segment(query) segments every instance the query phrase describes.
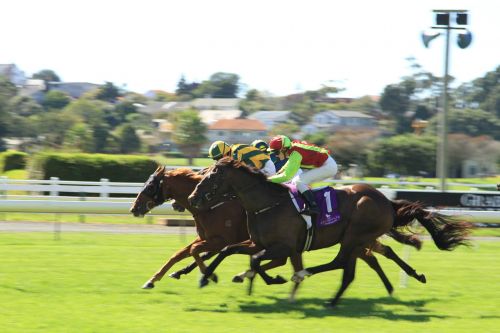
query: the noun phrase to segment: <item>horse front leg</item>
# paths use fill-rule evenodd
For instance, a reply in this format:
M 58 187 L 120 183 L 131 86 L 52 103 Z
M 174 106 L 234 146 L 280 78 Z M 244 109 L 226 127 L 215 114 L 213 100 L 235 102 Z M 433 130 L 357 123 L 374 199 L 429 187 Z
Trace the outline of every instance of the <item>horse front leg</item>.
M 262 268 L 260 264 L 262 260 L 280 260 L 285 262 L 291 251 L 288 246 L 280 244 L 276 244 L 259 252 L 252 256 L 251 261 L 251 269 L 258 273 L 268 285 L 273 284 L 281 284 L 287 281 L 279 275 L 274 278 L 270 277 Z
M 230 245 L 221 250 L 219 254 L 210 264 L 205 270 L 200 280 L 200 288 L 206 286 L 208 283 L 208 277 L 210 277 L 221 262 L 227 257 L 234 254 L 247 254 L 252 255 L 260 250 L 250 239 L 239 243 Z
M 293 268 L 294 268 L 294 272 L 302 271 L 303 269 L 302 253 L 296 253 L 290 257 Z M 289 298 L 290 303 L 295 301 L 297 291 L 302 281 L 294 281 L 294 285 L 293 285 Z
M 195 261 L 183 268 L 170 274 L 169 273 L 169 277 L 176 279 L 180 279 L 181 276 L 189 274 L 194 268 L 198 267 L 198 265 L 196 261 Z M 202 254 L 200 257 L 204 262 L 214 256 L 217 252 L 207 252 L 209 253 Z
M 286 264 L 287 258 L 280 258 L 278 259 L 274 259 L 265 264 L 261 265 L 261 268 L 264 273 L 262 273 L 267 275 L 267 271 L 274 268 L 282 266 Z M 251 269 L 249 269 L 234 276 L 232 281 L 238 283 L 244 282 L 244 278 L 248 278 L 251 279 L 255 276 L 255 272 Z M 281 281 L 278 283 L 286 283 L 285 279 L 278 275 L 273 279 L 276 281 Z
M 355 252 L 351 253 L 345 265 L 341 285 L 334 298 L 329 302 L 329 306 L 333 307 L 337 305 L 340 298 L 345 291 L 352 282 L 354 280 L 356 263 L 357 258 L 360 252 L 358 251 L 363 251 L 362 247 L 361 249 Z
M 226 244 L 222 237 L 215 237 L 196 243 L 191 248 L 190 255 L 192 255 L 202 274 L 204 274 L 207 268 L 204 263 L 204 259 L 201 257 L 201 253 L 208 252 L 208 253 L 213 252 L 219 252 Z M 218 278 L 215 274 L 211 274 L 209 277 L 213 282 L 218 282 Z
M 193 245 L 202 240 L 198 236 L 195 240 L 185 247 L 179 250 L 171 256 L 171 258 L 142 286 L 143 289 L 150 289 L 154 288 L 154 284 L 156 281 L 160 281 L 169 269 L 178 262 L 190 256 L 190 250 Z

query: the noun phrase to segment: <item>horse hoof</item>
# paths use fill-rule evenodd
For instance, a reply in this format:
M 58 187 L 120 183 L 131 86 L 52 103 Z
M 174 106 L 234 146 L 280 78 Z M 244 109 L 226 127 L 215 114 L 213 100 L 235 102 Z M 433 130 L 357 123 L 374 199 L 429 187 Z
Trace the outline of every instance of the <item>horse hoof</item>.
M 212 274 L 212 276 L 211 274 L 209 278 L 211 278 L 209 279 L 216 283 L 218 283 L 218 278 L 216 274 Z
M 326 308 L 330 308 L 331 309 L 335 308 L 336 304 L 336 302 L 332 300 L 330 301 L 328 301 L 324 303 L 324 305 Z
M 232 282 L 237 283 L 243 283 L 244 279 L 243 281 L 243 278 L 238 275 L 237 275 L 233 277 Z
M 171 278 L 179 280 L 181 275 L 179 272 L 174 272 L 170 274 L 169 273 L 169 277 L 171 277 Z
M 208 285 L 209 284 L 209 280 L 206 278 L 202 278 L 199 283 L 199 287 L 202 288 Z
M 420 282 L 425 284 L 426 282 L 426 278 L 424 274 L 422 274 L 418 276 L 418 279 Z
M 283 284 L 287 282 L 287 280 L 282 277 L 278 275 L 273 279 L 273 284 Z
M 142 287 L 142 289 L 153 289 L 154 287 L 154 283 L 150 281 L 146 282 Z

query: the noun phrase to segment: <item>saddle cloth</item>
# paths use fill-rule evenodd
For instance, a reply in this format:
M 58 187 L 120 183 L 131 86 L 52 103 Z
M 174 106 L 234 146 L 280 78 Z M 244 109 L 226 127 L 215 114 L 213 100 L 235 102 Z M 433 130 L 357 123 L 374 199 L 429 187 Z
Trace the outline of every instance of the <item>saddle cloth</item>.
M 339 222 L 341 218 L 340 213 L 338 210 L 338 204 L 336 192 L 332 187 L 327 186 L 319 188 L 313 189 L 316 201 L 320 209 L 320 213 L 316 219 L 316 227 L 324 227 Z M 290 196 L 298 212 L 302 212 L 305 208 L 305 202 L 295 185 L 291 184 L 285 184 L 289 189 Z M 308 230 L 312 226 L 311 217 L 308 215 L 303 214 L 303 216 L 306 221 Z

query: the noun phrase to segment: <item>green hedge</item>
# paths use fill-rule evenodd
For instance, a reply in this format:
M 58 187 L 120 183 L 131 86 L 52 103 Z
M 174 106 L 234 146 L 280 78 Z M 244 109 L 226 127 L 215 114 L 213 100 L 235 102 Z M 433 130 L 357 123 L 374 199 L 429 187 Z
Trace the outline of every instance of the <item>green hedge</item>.
M 0 172 L 3 172 L 11 170 L 21 169 L 25 169 L 26 167 L 28 155 L 27 153 L 16 151 L 10 150 L 0 154 Z
M 154 172 L 157 167 L 157 163 L 154 159 L 142 156 L 126 155 L 115 155 L 74 153 L 42 153 L 34 157 L 31 177 L 37 178 L 48 179 L 51 177 L 58 177 L 62 180 L 98 181 L 102 178 L 106 178 L 113 182 L 144 182 L 150 174 Z

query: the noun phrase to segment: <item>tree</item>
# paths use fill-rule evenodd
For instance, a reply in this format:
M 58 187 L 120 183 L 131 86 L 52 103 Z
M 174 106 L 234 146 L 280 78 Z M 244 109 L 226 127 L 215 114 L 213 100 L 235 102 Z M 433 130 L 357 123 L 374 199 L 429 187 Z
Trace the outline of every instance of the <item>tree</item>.
M 409 111 L 410 103 L 409 85 L 405 86 L 401 85 L 389 85 L 385 87 L 379 103 L 382 110 L 388 113 L 395 119 L 396 123 L 396 133 L 403 133 L 411 131 L 411 120 L 406 116 L 406 112 Z
M 96 98 L 100 100 L 105 101 L 112 103 L 114 103 L 121 94 L 118 88 L 114 84 L 110 82 L 106 82 L 103 86 L 99 87 L 95 97 Z
M 120 153 L 127 153 L 138 152 L 141 147 L 141 142 L 133 126 L 129 124 L 124 124 L 117 129 L 117 137 L 119 145 L 119 149 Z
M 338 164 L 342 165 L 345 170 L 352 164 L 355 164 L 362 168 L 366 167 L 369 150 L 370 152 L 379 134 L 378 131 L 357 131 L 344 130 L 335 132 L 335 134 L 327 138 L 326 145 L 331 151 L 333 157 L 334 157 Z
M 239 90 L 239 77 L 237 74 L 218 72 L 213 74 L 208 81 L 203 81 L 201 85 L 194 90 L 194 94 L 198 97 L 202 97 L 209 96 L 215 98 L 236 98 Z
M 406 134 L 380 140 L 373 148 L 368 157 L 368 169 L 370 174 L 374 176 L 381 176 L 387 172 L 396 172 L 405 175 L 420 175 L 422 171 L 430 174 L 434 174 L 436 163 L 436 141 L 435 137 L 429 136 L 419 136 L 411 134 Z
M 65 133 L 64 138 L 64 147 L 68 149 L 74 149 L 78 151 L 87 152 L 93 152 L 92 132 L 90 128 L 84 123 L 76 123 Z
M 30 97 L 26 96 L 17 95 L 9 100 L 9 108 L 12 113 L 19 116 L 26 117 L 37 114 L 43 111 L 43 108 L 35 100 Z
M 202 146 L 207 140 L 205 135 L 207 128 L 199 116 L 197 111 L 193 110 L 187 110 L 176 113 L 172 121 L 174 129 L 172 139 L 179 147 L 179 148 L 189 160 L 189 164 L 192 165 L 193 158 L 199 154 Z
M 53 90 L 46 93 L 42 102 L 42 105 L 47 109 L 61 109 L 68 105 L 71 101 L 70 97 L 65 93 L 61 91 L 55 90 Z
M 47 87 L 49 82 L 60 82 L 61 80 L 59 76 L 52 70 L 49 69 L 45 69 L 33 74 L 32 78 L 35 79 L 40 79 L 44 81 Z
M 10 117 L 11 119 L 9 104 L 10 99 L 14 97 L 17 92 L 17 88 L 5 77 L 0 75 L 0 151 L 5 150 L 3 138 L 8 132 L 11 124 Z

